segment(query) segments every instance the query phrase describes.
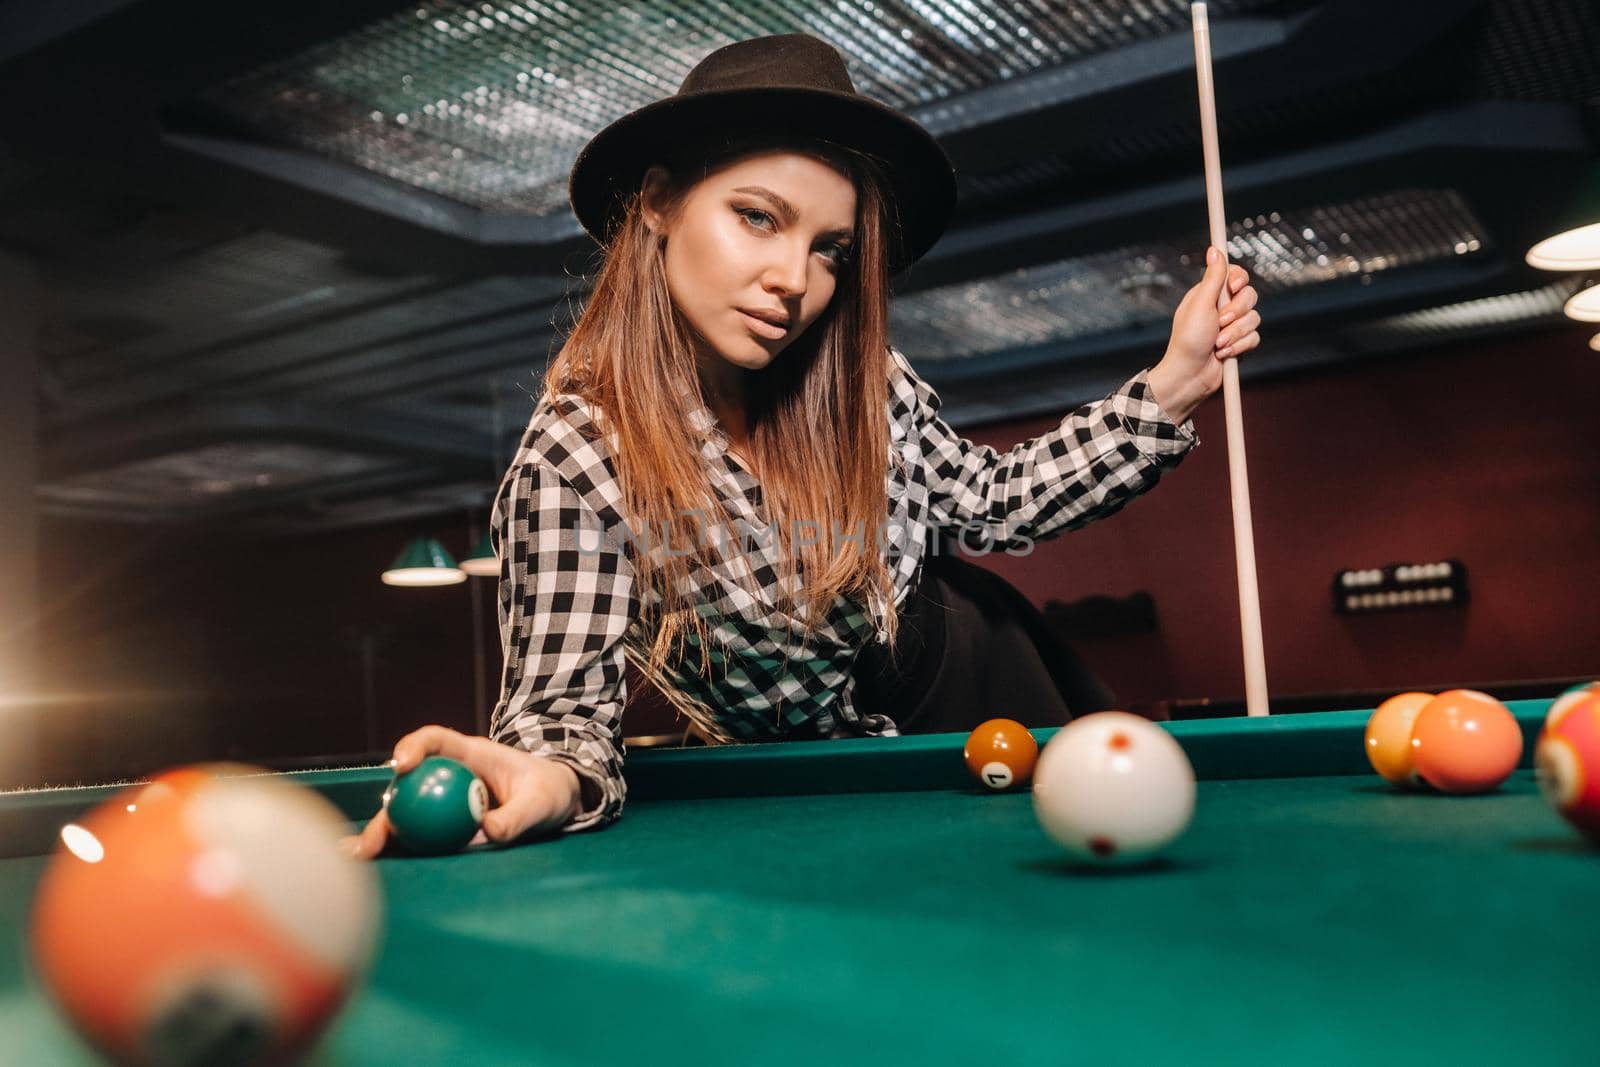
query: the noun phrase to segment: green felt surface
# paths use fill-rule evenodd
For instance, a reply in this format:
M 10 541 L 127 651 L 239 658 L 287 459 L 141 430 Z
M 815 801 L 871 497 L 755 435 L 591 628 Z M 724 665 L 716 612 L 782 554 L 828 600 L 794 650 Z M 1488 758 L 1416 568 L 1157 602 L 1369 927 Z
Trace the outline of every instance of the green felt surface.
M 988 796 L 962 790 L 660 801 L 637 805 L 611 830 L 513 850 L 379 864 L 387 897 L 386 941 L 374 973 L 318 1054 L 321 1065 L 472 1064 L 1161 1063 L 1593 1063 L 1600 1032 L 1593 967 L 1600 954 L 1600 853 L 1585 847 L 1544 805 L 1525 771 L 1496 794 L 1469 798 L 1396 794 L 1371 775 L 1202 781 L 1195 825 L 1158 867 L 1123 873 L 1090 872 L 1064 863 L 1034 824 L 1027 794 Z M 87 1064 L 23 976 L 19 928 L 42 858 L 0 861 L 0 1063 Z
M 965 734 L 932 735 L 682 749 L 646 749 L 628 753 L 626 764 L 630 803 L 677 799 L 960 789 L 970 781 L 961 756 Z M 1361 738 L 1371 709 L 1164 723 L 1181 744 L 1201 780 L 1369 773 Z M 53 848 L 59 828 L 117 793 L 118 787 L 98 786 L 0 794 L 0 858 L 41 854 Z M 320 792 L 351 819 L 365 819 L 377 810 L 393 774 L 383 766 L 298 772 L 289 777 Z M 1533 745 L 1550 700 L 1510 701 L 1524 735 L 1523 767 L 1531 766 Z M 1042 745 L 1054 736 L 1055 728 L 1032 731 Z

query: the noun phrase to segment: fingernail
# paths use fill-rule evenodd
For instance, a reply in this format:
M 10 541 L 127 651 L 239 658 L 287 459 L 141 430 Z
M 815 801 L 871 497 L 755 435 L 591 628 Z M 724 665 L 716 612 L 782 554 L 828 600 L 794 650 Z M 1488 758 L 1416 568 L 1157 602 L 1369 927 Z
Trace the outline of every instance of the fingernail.
M 1207 249 L 1207 262 L 1213 264 L 1217 262 L 1218 258 L 1218 252 L 1214 246 Z
M 1232 321 L 1234 316 L 1231 312 L 1224 312 L 1219 318 L 1219 327 L 1223 327 L 1228 325 Z
M 359 839 L 353 838 L 346 838 L 339 841 L 339 848 L 347 857 L 356 858 L 360 856 L 360 843 Z
M 1234 350 L 1234 345 L 1229 345 L 1219 353 L 1220 357 L 1225 358 L 1231 356 Z

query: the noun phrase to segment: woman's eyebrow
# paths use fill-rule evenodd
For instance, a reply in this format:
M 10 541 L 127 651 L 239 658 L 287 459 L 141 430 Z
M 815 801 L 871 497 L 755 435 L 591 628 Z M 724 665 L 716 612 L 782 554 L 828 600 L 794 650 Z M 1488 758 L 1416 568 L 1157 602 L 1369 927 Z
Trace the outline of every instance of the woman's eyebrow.
M 733 192 L 751 195 L 763 198 L 773 205 L 786 224 L 793 224 L 799 215 L 798 210 L 788 201 L 780 195 L 766 187 L 756 186 L 736 187 Z M 852 228 L 842 227 L 827 232 L 823 236 L 853 238 L 854 234 Z

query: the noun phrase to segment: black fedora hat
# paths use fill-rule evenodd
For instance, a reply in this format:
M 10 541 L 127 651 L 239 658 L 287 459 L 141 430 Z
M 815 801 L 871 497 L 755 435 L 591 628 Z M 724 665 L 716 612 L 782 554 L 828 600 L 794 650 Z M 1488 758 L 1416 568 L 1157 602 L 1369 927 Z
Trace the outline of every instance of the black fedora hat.
M 764 36 L 714 50 L 689 72 L 677 94 L 630 112 L 598 133 L 579 154 L 571 172 L 569 188 L 573 211 L 586 230 L 603 244 L 619 219 L 625 198 L 639 189 L 648 166 L 663 161 L 685 142 L 704 143 L 706 130 L 761 131 L 818 139 L 857 150 L 882 162 L 900 229 L 899 248 L 891 250 L 892 270 L 902 268 L 924 255 L 947 226 L 957 198 L 952 163 L 934 138 L 912 119 L 855 91 L 840 53 L 826 42 L 806 34 Z

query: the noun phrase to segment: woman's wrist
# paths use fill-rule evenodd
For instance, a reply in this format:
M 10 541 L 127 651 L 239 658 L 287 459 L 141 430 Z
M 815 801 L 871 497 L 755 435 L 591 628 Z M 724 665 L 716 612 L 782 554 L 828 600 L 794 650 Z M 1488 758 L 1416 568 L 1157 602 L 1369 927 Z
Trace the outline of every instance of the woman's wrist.
M 1147 381 L 1156 402 L 1173 422 L 1180 425 L 1188 420 L 1206 396 L 1198 382 L 1191 377 L 1185 379 L 1170 365 L 1170 357 L 1164 356 L 1163 360 L 1148 372 Z
M 558 777 L 565 788 L 564 816 L 560 822 L 563 826 L 571 822 L 584 810 L 583 785 L 584 779 L 572 766 L 562 761 L 551 761 L 559 770 Z

